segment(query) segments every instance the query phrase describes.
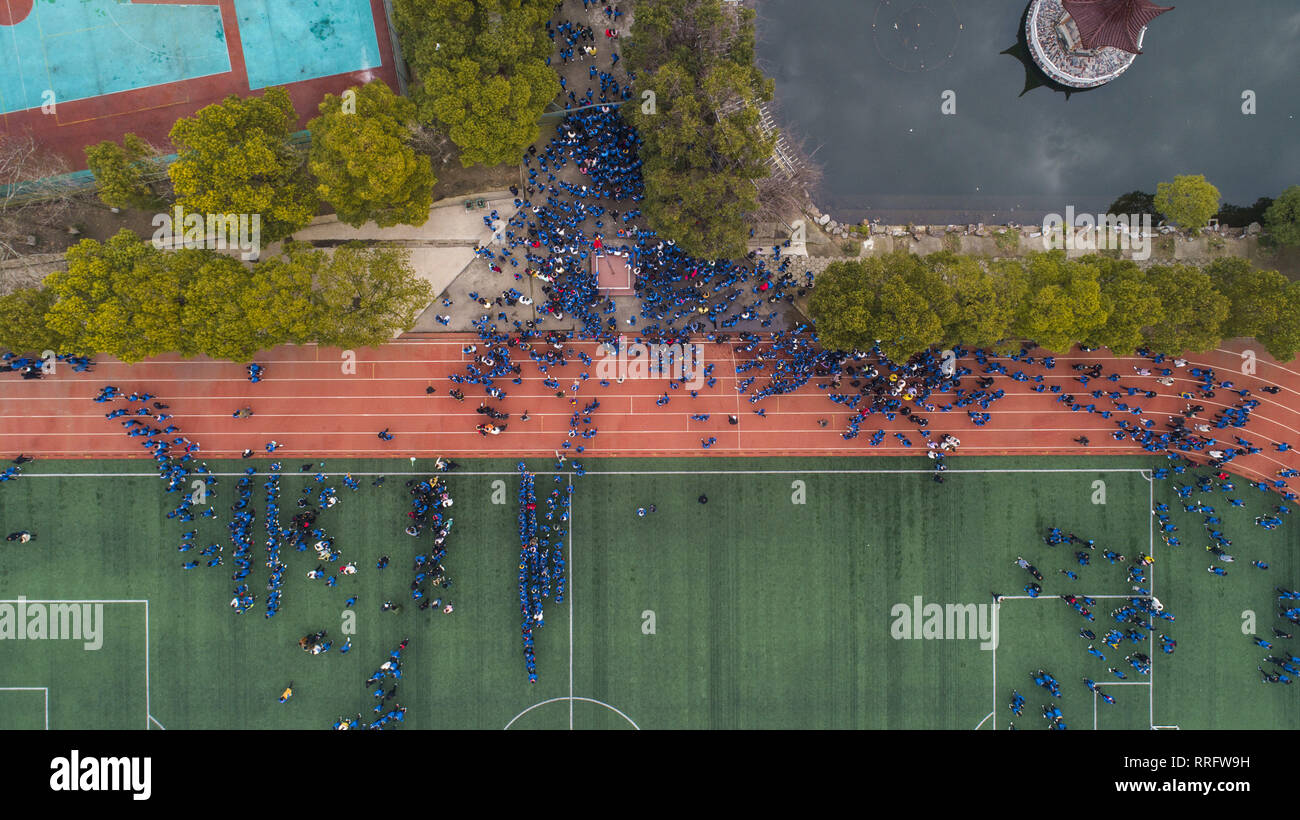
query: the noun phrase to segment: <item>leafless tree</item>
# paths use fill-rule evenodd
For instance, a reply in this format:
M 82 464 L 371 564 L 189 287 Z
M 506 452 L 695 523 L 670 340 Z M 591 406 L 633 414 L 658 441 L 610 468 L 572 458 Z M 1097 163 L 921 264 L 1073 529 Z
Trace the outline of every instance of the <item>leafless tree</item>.
M 780 144 L 782 161 L 775 162 L 770 175 L 757 181 L 759 208 L 757 215 L 758 221 L 773 221 L 788 222 L 806 208 L 810 201 L 811 193 L 821 184 L 823 173 L 822 168 L 814 163 L 800 140 L 792 138 L 787 134 Z
M 77 196 L 84 191 L 61 177 L 71 170 L 68 162 L 45 147 L 31 133 L 0 135 L 0 259 L 23 256 L 30 243 L 25 239 L 39 229 L 67 223 Z
M 455 148 L 445 132 L 440 129 L 423 125 L 415 125 L 410 130 L 409 142 L 412 148 L 418 152 L 430 156 L 432 164 L 436 168 L 449 162 L 454 154 Z

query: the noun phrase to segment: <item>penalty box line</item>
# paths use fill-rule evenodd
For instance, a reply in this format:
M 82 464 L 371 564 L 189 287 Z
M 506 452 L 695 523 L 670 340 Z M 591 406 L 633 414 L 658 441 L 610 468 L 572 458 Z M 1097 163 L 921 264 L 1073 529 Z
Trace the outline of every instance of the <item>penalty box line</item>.
M 151 715 L 150 668 L 149 599 L 23 599 L 22 603 L 43 605 L 54 604 L 143 604 L 145 612 L 145 658 L 146 722 L 144 728 L 149 731 L 151 723 L 156 723 L 161 728 L 162 724 L 157 722 Z M 0 599 L 0 603 L 19 603 L 19 599 Z M 48 708 L 48 693 L 47 695 L 47 710 Z
M 1059 472 L 1105 472 L 1138 473 L 1148 482 L 1149 492 L 1148 502 L 1149 540 L 1149 554 L 1154 560 L 1154 478 L 1152 470 L 1141 468 L 1114 468 L 1093 470 L 1073 469 L 1064 469 Z M 1154 631 L 1149 633 L 1149 644 L 1152 660 L 1152 670 L 1146 681 L 1133 681 L 1129 685 L 1148 685 L 1150 695 L 1150 728 L 1156 728 L 1154 718 Z M 997 654 L 999 646 L 995 645 L 991 653 L 993 711 L 990 716 L 993 720 L 993 729 L 997 730 L 997 716 L 999 705 L 997 682 Z M 1005 600 L 1013 600 L 1064 599 L 1059 595 L 1038 596 L 1018 595 L 997 596 L 995 603 L 996 610 L 1000 610 L 1001 602 Z M 1124 595 L 1090 595 L 1084 596 L 1097 600 L 1140 598 L 1154 598 L 1154 570 L 1150 584 L 1151 596 L 1143 596 L 1134 594 Z M 1096 720 L 1096 698 L 1094 692 L 1094 725 Z M 1117 681 L 1111 684 L 1097 684 L 1100 685 L 1119 685 L 1123 682 Z M 1044 470 L 1040 472 L 1056 472 L 1056 470 Z M 1026 472 L 1039 472 L 1028 469 Z

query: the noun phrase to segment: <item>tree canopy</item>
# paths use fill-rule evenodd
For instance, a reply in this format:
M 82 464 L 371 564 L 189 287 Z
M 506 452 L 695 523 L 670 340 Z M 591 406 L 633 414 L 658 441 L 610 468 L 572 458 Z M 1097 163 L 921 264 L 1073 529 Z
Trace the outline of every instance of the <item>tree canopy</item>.
M 1143 328 L 1163 322 L 1163 305 L 1159 296 L 1149 286 L 1145 272 L 1134 261 L 1097 256 L 1093 260 L 1098 270 L 1102 306 L 1108 315 L 1104 323 L 1078 339 L 1088 347 L 1108 347 L 1118 355 L 1128 355 L 1140 348 L 1144 341 Z
M 1142 268 L 1132 261 L 1094 255 L 1070 259 L 1060 251 L 989 261 L 944 251 L 922 258 L 900 251 L 883 256 L 831 263 L 817 279 L 808 305 L 820 343 L 829 350 L 867 351 L 878 343 L 883 355 L 898 362 L 935 345 L 993 348 L 1007 341 L 1029 342 L 1062 353 L 1076 344 L 1108 348 L 1123 356 L 1143 347 L 1169 354 L 1213 349 L 1224 337 L 1255 337 L 1278 361 L 1288 361 L 1300 351 L 1300 283 L 1288 282 L 1279 272 L 1255 269 L 1245 260 L 1233 258 L 1216 261 L 1205 270 L 1180 264 Z
M 45 323 L 45 317 L 57 297 L 51 289 L 30 287 L 17 289 L 0 297 L 0 349 L 40 353 L 49 350 L 61 351 L 68 349 L 63 338 Z
M 429 217 L 435 181 L 429 156 L 417 153 L 408 142 L 415 122 L 415 104 L 394 94 L 382 81 L 375 80 L 342 97 L 327 94 L 319 106 L 320 115 L 307 124 L 312 137 L 308 167 L 317 181 L 316 194 L 332 206 L 342 222 L 358 228 L 369 220 L 384 228 L 399 224 L 423 225 Z
M 1213 349 L 1223 338 L 1222 327 L 1230 308 L 1229 299 L 1217 290 L 1208 273 L 1189 265 L 1175 264 L 1151 267 L 1147 272 L 1149 287 L 1160 297 L 1163 310 L 1159 323 L 1148 325 L 1144 332 L 1146 346 L 1156 352 L 1176 355 L 1186 351 L 1203 351 Z
M 98 196 L 108 207 L 152 210 L 165 206 L 165 200 L 154 193 L 146 178 L 148 168 L 145 161 L 157 155 L 157 151 L 137 135 L 128 132 L 120 145 L 112 141 L 106 141 L 84 148 L 88 167 L 95 177 Z
M 347 348 L 382 344 L 411 325 L 433 297 L 429 284 L 417 276 L 404 249 L 367 247 L 354 243 L 329 251 L 289 242 L 283 256 L 269 257 L 251 266 L 232 256 L 205 249 L 160 250 L 125 228 L 104 244 L 87 238 L 67 252 L 68 270 L 48 275 L 42 289 L 25 288 L 0 299 L 0 347 L 25 351 L 57 350 L 87 354 L 107 353 L 130 363 L 167 352 L 248 362 L 257 352 L 283 343 L 316 343 Z
M 395 23 L 406 56 L 417 78 L 411 92 L 420 122 L 441 125 L 459 148 L 462 165 L 514 163 L 541 132 L 537 122 L 546 105 L 561 91 L 557 75 L 546 62 L 554 44 L 547 35 L 547 22 L 556 5 L 550 0 L 394 0 Z
M 268 88 L 262 97 L 243 98 L 232 95 L 222 102 L 203 107 L 194 116 L 177 120 L 169 136 L 180 154 L 169 170 L 179 206 L 189 214 L 260 214 L 262 241 L 267 244 L 286 237 L 310 223 L 319 204 L 305 171 L 303 157 L 289 140 L 298 116 L 284 88 Z
M 1109 312 L 1102 298 L 1099 267 L 1095 264 L 1095 257 L 1075 260 L 1068 259 L 1064 251 L 1055 251 L 1048 253 L 1032 254 L 1022 261 L 1026 276 L 1026 297 L 1018 306 L 1012 328 L 1018 337 L 1034 340 L 1049 350 L 1065 350 L 1078 340 L 1097 332 L 1104 327 L 1109 317 Z
M 819 278 L 810 305 L 822 345 L 835 350 L 868 350 L 878 343 L 882 354 L 891 359 L 904 360 L 914 353 L 946 340 L 949 331 L 958 321 L 960 307 L 945 277 L 948 267 L 957 267 L 947 259 L 932 264 L 902 250 L 886 256 L 832 263 Z
M 182 286 L 168 255 L 125 228 L 103 244 L 86 238 L 66 252 L 67 271 L 56 271 L 45 278 L 45 286 L 57 297 L 44 318 L 49 328 L 64 338 L 66 350 L 81 353 L 108 352 L 130 363 L 163 353 L 185 349 L 181 320 Z
M 726 9 L 711 0 L 649 0 L 638 5 L 636 28 L 627 48 L 629 69 L 636 74 L 643 103 L 634 100 L 622 108 L 625 117 L 641 134 L 645 199 L 641 206 L 651 227 L 676 241 L 685 251 L 700 257 L 736 257 L 744 255 L 748 237 L 747 218 L 758 209 L 756 180 L 765 178 L 776 137 L 763 134 L 758 106 L 772 98 L 773 84 L 754 66 L 754 34 L 752 9 Z
M 1220 194 L 1217 188 L 1207 181 L 1203 175 L 1181 175 L 1176 177 L 1172 183 L 1162 182 L 1158 184 L 1153 204 L 1158 211 L 1165 215 L 1166 219 L 1184 230 L 1196 232 L 1207 225 L 1209 220 L 1220 210 Z
M 1276 242 L 1289 246 L 1300 246 L 1300 184 L 1288 188 L 1273 202 L 1264 214 L 1264 223 L 1269 233 Z

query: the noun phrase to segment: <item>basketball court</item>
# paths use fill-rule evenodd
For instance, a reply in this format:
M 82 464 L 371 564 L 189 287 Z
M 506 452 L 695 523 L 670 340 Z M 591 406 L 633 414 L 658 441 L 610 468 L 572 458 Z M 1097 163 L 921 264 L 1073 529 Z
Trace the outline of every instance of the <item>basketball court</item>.
M 392 39 L 380 0 L 51 0 L 0 0 L 0 61 L 9 69 L 0 76 L 0 132 L 30 132 L 78 167 L 84 167 L 83 146 L 133 132 L 163 148 L 173 122 L 232 94 L 247 95 L 273 85 L 286 86 L 305 126 L 323 95 L 380 78 L 396 89 Z

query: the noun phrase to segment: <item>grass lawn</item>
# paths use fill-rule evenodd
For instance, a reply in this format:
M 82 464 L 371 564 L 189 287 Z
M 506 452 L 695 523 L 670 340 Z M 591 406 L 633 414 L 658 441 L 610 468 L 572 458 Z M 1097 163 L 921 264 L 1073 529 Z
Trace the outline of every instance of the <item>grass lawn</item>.
M 265 619 L 266 569 L 257 562 L 248 580 L 259 605 L 243 617 L 230 610 L 233 567 L 181 569 L 195 554 L 176 551 L 185 525 L 164 516 L 178 502 L 144 462 L 40 461 L 0 488 L 0 531 L 32 530 L 36 541 L 0 544 L 0 599 L 126 601 L 103 604 L 103 646 L 89 651 L 77 640 L 0 640 L 0 730 L 43 728 L 47 693 L 50 728 L 328 728 L 339 716 L 374 713 L 365 680 L 403 637 L 411 639 L 396 700 L 408 707 L 406 728 L 889 728 L 944 729 L 1044 728 L 1040 705 L 1052 699 L 1028 675 L 1045 667 L 1062 682 L 1061 710 L 1070 728 L 1300 728 L 1300 716 L 1291 687 L 1262 685 L 1255 669 L 1267 653 L 1243 635 L 1243 612 L 1254 611 L 1261 637 L 1277 623 L 1274 584 L 1295 587 L 1295 526 L 1267 532 L 1250 522 L 1278 499 L 1246 487 L 1212 498 L 1237 557 L 1226 578 L 1210 576 L 1198 514 L 1184 513 L 1169 482 L 1148 480 L 1152 459 L 955 458 L 942 487 L 931 480 L 926 459 L 792 459 L 592 460 L 575 484 L 567 601 L 550 606 L 537 636 L 538 684 L 526 682 L 518 627 L 516 465 L 502 460 L 467 461 L 447 479 L 455 502 L 446 563 L 454 582 L 444 595 L 456 612 L 419 612 L 408 599 L 417 542 L 406 535 L 408 461 L 331 460 L 323 486 L 285 461 L 280 502 L 287 517 L 302 487 L 336 486 L 342 501 L 318 520 L 361 571 L 329 588 L 304 576 L 318 564 L 313 553 L 288 552 L 281 613 Z M 1120 600 L 1098 599 L 1091 625 L 1053 594 L 1128 595 L 1127 568 L 1101 559 L 1104 546 L 1131 557 L 1154 542 L 1153 592 L 1178 619 L 1155 626 L 1179 641 L 1175 655 L 1127 642 L 1104 663 L 1086 654 L 1081 625 L 1103 635 Z M 1030 577 L 1012 563 L 1021 554 L 1044 573 L 1044 598 L 1005 600 L 999 608 L 996 651 L 974 637 L 907 637 L 916 605 L 992 605 L 991 591 L 1019 596 Z M 225 528 L 239 472 L 251 465 L 265 472 L 268 460 L 209 463 L 218 474 L 213 519 L 199 519 L 196 546 L 229 542 Z M 1052 525 L 1098 542 L 1090 567 L 1080 569 L 1066 546 L 1048 547 L 1040 536 Z M 1169 502 L 1184 545 L 1169 548 L 1151 535 L 1151 499 Z M 328 629 L 336 649 L 313 657 L 296 648 L 299 635 Z M 1141 676 L 1122 660 L 1136 649 L 1154 658 L 1152 678 Z M 1096 704 L 1081 678 L 1105 684 L 1116 705 Z M 1025 715 L 1015 719 L 1005 707 L 1013 686 L 1027 697 Z M 262 512 L 265 475 L 258 475 L 250 506 Z M 337 479 L 348 469 L 362 485 L 354 494 Z M 261 560 L 265 529 L 258 515 L 254 553 Z M 284 706 L 276 698 L 290 680 L 296 695 Z M 542 472 L 538 495 L 550 491 L 554 476 Z M 404 604 L 398 614 L 379 611 L 388 599 Z M 1227 496 L 1246 498 L 1247 509 L 1228 508 Z M 352 619 L 352 650 L 338 653 Z M 1105 670 L 1113 664 L 1129 673 L 1122 683 Z M 634 509 L 651 503 L 658 511 L 639 519 Z M 1267 572 L 1249 566 L 1257 558 L 1272 564 Z

